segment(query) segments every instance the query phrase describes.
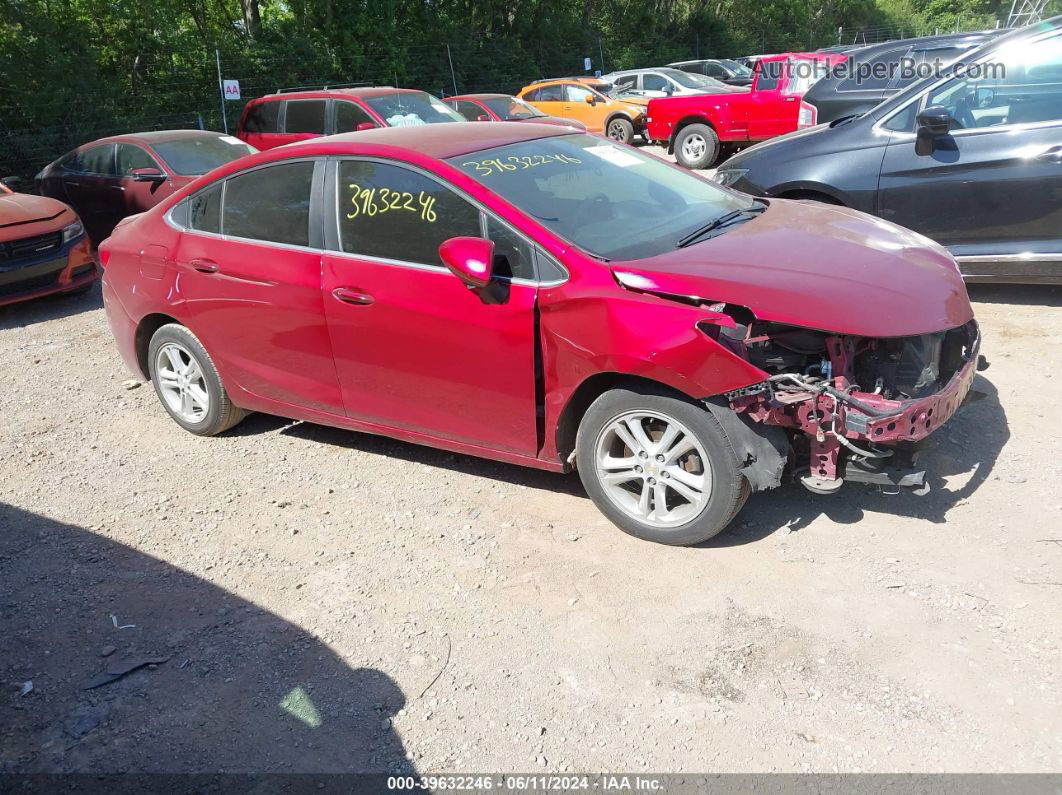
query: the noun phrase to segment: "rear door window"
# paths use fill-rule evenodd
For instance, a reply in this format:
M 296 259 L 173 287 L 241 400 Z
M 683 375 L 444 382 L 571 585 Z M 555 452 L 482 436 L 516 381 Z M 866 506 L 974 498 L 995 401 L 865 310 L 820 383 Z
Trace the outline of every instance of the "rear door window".
M 771 91 L 777 89 L 780 83 L 784 66 L 784 62 L 779 61 L 765 62 L 761 61 L 758 65 L 757 72 L 757 78 L 755 87 L 757 91 Z
M 338 183 L 338 219 L 342 251 L 352 254 L 443 267 L 438 252 L 440 244 L 454 236 L 481 236 L 479 210 L 449 188 L 419 172 L 395 165 L 369 161 L 344 161 L 339 164 Z
M 551 85 L 533 90 L 528 96 L 529 101 L 536 102 L 557 102 L 564 101 L 564 85 Z
M 87 173 L 101 175 L 115 175 L 115 144 L 107 144 L 90 148 L 82 152 L 79 158 L 80 170 Z
M 325 122 L 326 100 L 299 100 L 297 101 L 287 101 L 286 107 L 285 132 L 289 134 L 314 134 L 323 135 L 325 131 Z
M 272 101 L 258 103 L 252 106 L 248 112 L 244 122 L 243 132 L 251 134 L 275 134 L 279 132 L 279 116 L 280 102 Z
M 198 231 L 217 234 L 221 232 L 221 219 L 222 185 L 218 184 L 213 187 L 197 194 L 187 201 L 188 208 L 187 223 L 190 228 Z
M 225 184 L 224 205 L 222 215 L 222 231 L 227 236 L 308 247 L 311 190 L 314 168 L 313 161 L 297 161 L 262 168 L 229 178 Z

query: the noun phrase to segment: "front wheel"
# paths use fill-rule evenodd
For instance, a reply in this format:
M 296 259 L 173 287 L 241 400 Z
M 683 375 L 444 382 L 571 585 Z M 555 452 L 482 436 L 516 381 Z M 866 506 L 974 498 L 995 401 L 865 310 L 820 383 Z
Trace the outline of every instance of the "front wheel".
M 738 458 L 718 423 L 709 411 L 685 398 L 663 390 L 614 389 L 600 396 L 585 413 L 577 434 L 577 465 L 583 485 L 600 510 L 623 531 L 645 540 L 672 545 L 693 545 L 715 536 L 729 524 L 745 502 L 750 490 L 739 470 Z
M 633 140 L 634 130 L 633 124 L 628 119 L 621 117 L 616 117 L 609 121 L 606 129 L 606 133 L 609 138 L 628 145 Z
M 674 149 L 677 162 L 687 168 L 692 169 L 703 169 L 708 168 L 715 163 L 720 151 L 720 143 L 718 137 L 712 128 L 703 124 L 691 124 L 681 129 L 676 137 Z

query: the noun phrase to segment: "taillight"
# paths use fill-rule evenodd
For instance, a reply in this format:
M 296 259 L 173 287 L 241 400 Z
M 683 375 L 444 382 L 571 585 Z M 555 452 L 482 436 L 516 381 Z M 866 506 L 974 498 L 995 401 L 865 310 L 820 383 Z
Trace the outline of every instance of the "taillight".
M 801 101 L 798 117 L 798 129 L 815 126 L 817 117 L 817 110 L 812 104 Z
M 98 255 L 100 264 L 102 267 L 106 267 L 109 261 L 111 253 L 106 241 L 98 247 Z

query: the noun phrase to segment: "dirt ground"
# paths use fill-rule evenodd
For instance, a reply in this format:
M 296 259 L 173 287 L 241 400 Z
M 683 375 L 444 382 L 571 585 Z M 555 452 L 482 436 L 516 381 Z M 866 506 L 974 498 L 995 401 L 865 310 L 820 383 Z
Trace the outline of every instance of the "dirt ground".
M 934 490 L 926 497 L 886 495 L 856 484 L 823 498 L 793 486 L 752 498 L 731 529 L 700 548 L 666 548 L 628 538 L 603 519 L 573 477 L 548 474 L 259 414 L 220 438 L 201 439 L 184 432 L 166 416 L 149 386 L 129 389 L 95 289 L 85 297 L 51 299 L 0 309 L 0 626 L 0 771 L 847 771 L 1057 771 L 1062 769 L 1062 431 L 1058 422 L 1062 289 L 981 286 L 972 290 L 991 366 L 975 384 L 986 396 L 946 424 L 928 461 Z M 163 659 L 95 689 L 84 689 L 98 673 Z

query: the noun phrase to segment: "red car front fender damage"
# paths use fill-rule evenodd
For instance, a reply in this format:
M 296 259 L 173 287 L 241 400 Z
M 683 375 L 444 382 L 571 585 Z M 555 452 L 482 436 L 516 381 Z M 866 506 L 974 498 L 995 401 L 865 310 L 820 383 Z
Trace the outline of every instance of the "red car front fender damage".
M 979 365 L 980 334 L 974 321 L 964 326 L 946 333 L 965 334 L 961 364 L 938 391 L 915 398 L 893 399 L 862 389 L 853 382 L 853 354 L 861 341 L 850 337 L 831 336 L 826 338 L 827 367 L 834 377 L 815 381 L 792 374 L 777 374 L 757 386 L 728 393 L 726 397 L 734 411 L 754 421 L 804 434 L 808 447 L 808 475 L 803 482 L 814 491 L 833 491 L 843 481 L 842 452 L 863 462 L 889 458 L 888 447 L 922 441 L 954 415 L 968 397 Z M 866 475 L 867 469 L 853 470 L 851 479 L 879 483 L 885 482 Z M 920 477 L 904 485 L 923 485 Z

